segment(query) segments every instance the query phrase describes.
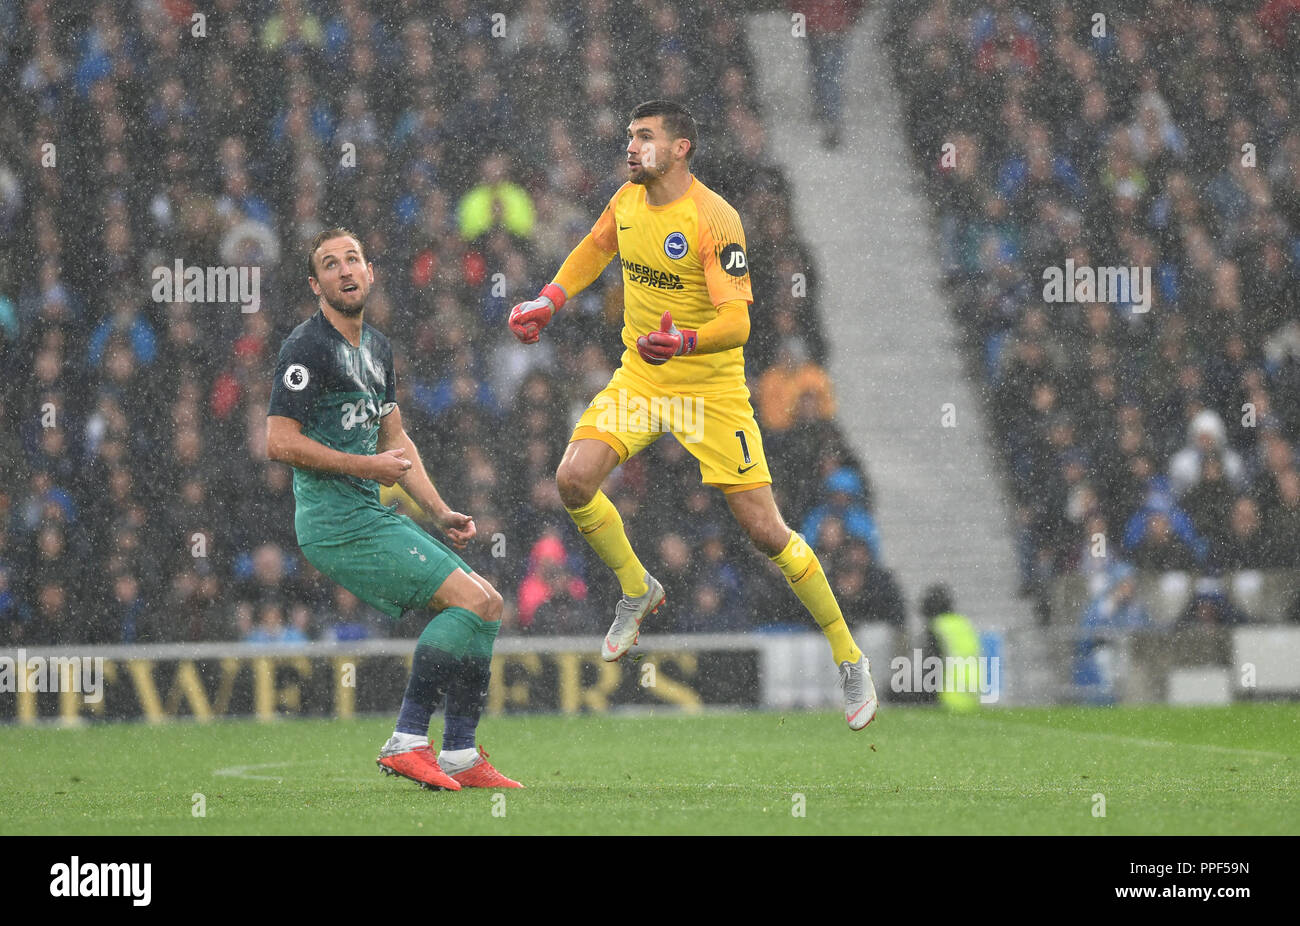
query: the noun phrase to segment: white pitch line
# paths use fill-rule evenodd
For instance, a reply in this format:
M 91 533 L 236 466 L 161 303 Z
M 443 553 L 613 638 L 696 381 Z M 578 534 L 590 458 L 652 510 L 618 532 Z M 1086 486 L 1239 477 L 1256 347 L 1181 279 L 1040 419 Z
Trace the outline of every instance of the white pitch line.
M 284 779 L 275 776 L 250 774 L 254 771 L 300 764 L 292 761 L 279 762 L 233 766 L 214 770 L 213 775 L 239 778 L 249 780 L 269 780 L 283 783 Z
M 254 772 L 268 769 L 298 766 L 308 766 L 315 763 L 311 760 L 289 761 L 233 766 L 214 770 L 213 775 L 250 780 L 272 781 L 282 783 L 287 779 L 273 775 L 261 775 Z M 340 777 L 327 775 L 316 776 L 318 781 L 323 781 L 334 784 L 351 782 L 356 783 L 368 783 L 373 780 L 368 777 L 363 778 L 356 776 Z

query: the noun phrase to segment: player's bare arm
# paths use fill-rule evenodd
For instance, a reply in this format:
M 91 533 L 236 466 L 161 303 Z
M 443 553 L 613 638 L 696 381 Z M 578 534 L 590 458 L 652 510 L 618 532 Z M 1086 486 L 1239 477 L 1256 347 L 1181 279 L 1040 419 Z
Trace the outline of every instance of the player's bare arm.
M 413 466 L 401 448 L 373 455 L 351 454 L 332 449 L 302 433 L 303 424 L 292 418 L 272 415 L 267 418 L 267 452 L 270 459 L 297 467 L 373 480 L 385 486 L 392 486 Z
M 428 513 L 457 549 L 465 549 L 468 543 L 476 534 L 476 527 L 471 516 L 452 510 L 441 497 L 429 476 L 414 442 L 404 428 L 399 407 L 394 409 L 380 420 L 377 450 L 382 454 L 398 454 L 408 462 L 408 468 L 397 480 L 421 509 Z

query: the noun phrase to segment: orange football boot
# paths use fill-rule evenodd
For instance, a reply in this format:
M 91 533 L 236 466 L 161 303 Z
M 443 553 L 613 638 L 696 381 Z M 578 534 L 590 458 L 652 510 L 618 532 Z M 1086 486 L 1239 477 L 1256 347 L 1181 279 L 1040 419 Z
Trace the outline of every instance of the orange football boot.
M 463 786 L 444 772 L 439 765 L 435 755 L 430 746 L 426 745 L 406 751 L 387 755 L 381 754 L 376 762 L 384 774 L 400 776 L 415 781 L 427 789 L 457 791 Z
M 524 788 L 522 784 L 507 777 L 496 770 L 488 761 L 488 754 L 484 748 L 478 745 L 479 757 L 468 769 L 451 775 L 452 779 L 462 787 L 493 788 Z

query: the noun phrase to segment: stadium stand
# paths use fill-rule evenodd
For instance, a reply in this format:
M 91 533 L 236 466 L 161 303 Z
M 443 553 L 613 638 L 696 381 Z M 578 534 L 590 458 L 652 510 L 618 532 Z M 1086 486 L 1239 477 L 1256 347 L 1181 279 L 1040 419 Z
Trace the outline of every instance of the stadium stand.
M 507 632 L 598 631 L 617 591 L 564 517 L 552 478 L 573 420 L 618 360 L 622 281 L 613 270 L 571 303 L 539 347 L 523 349 L 504 325 L 511 300 L 535 293 L 620 184 L 626 113 L 643 98 L 675 97 L 690 103 L 704 130 L 696 169 L 745 219 L 756 297 L 747 361 L 784 512 L 794 526 L 816 518 L 827 570 L 850 608 L 874 609 L 901 623 L 901 602 L 877 592 L 888 573 L 870 548 L 870 481 L 834 424 L 812 258 L 792 234 L 786 182 L 755 142 L 751 65 L 736 14 L 728 5 L 606 0 L 519 3 L 504 37 L 494 36 L 490 6 L 465 0 L 215 1 L 203 12 L 185 0 L 128 4 L 38 0 L 0 6 L 0 81 L 13 89 L 0 104 L 10 130 L 0 140 L 0 428 L 0 644 L 408 636 L 415 624 L 390 624 L 315 573 L 296 549 L 288 468 L 265 461 L 264 420 L 279 339 L 316 309 L 302 274 L 305 245 L 319 229 L 339 223 L 357 229 L 380 278 L 366 315 L 395 345 L 404 418 L 444 496 L 476 519 L 481 542 L 466 555 L 508 598 Z M 648 565 L 677 588 L 663 631 L 740 629 L 808 621 L 776 570 L 742 540 L 716 492 L 699 487 L 697 466 L 672 439 L 618 470 L 612 492 Z M 156 301 L 152 271 L 180 260 L 187 266 L 258 266 L 260 309 L 246 313 L 236 301 Z M 808 299 L 777 298 L 776 273 L 805 272 Z M 681 511 L 645 504 L 655 493 L 681 499 Z
M 1125 601 L 1127 627 L 1230 626 L 1243 620 L 1281 620 L 1294 605 L 1295 568 L 1300 565 L 1300 488 L 1295 445 L 1300 432 L 1300 136 L 1296 120 L 1300 11 L 1287 2 L 1162 0 L 1113 4 L 1101 21 L 1081 4 L 904 0 L 890 8 L 889 42 L 917 167 L 925 177 L 953 311 L 965 330 L 969 367 L 994 421 L 1022 529 L 1018 544 L 1022 592 L 1035 596 L 1042 619 L 1097 627 Z M 1132 293 L 1064 302 L 1048 300 L 1044 274 L 1050 268 L 1151 268 L 1149 306 Z

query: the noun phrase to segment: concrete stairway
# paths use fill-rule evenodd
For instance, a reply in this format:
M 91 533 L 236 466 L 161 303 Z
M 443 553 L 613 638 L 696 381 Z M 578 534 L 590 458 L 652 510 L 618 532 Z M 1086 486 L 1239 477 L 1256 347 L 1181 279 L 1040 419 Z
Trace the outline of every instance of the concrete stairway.
M 958 606 L 982 629 L 1016 630 L 1008 642 L 1035 637 L 1028 600 L 1018 598 L 1011 515 L 981 409 L 960 361 L 958 330 L 942 294 L 931 221 L 908 155 L 897 96 L 881 41 L 883 17 L 879 9 L 863 18 L 851 38 L 843 82 L 845 121 L 843 140 L 835 151 L 824 151 L 811 112 L 806 41 L 792 36 L 788 14 L 757 14 L 746 23 L 750 49 L 756 63 L 768 149 L 792 183 L 796 225 L 816 256 L 821 277 L 820 307 L 832 345 L 830 371 L 836 385 L 840 424 L 864 460 L 873 483 L 886 565 L 896 571 L 917 628 L 916 602 L 926 585 L 941 579 L 953 588 Z M 1015 701 L 1033 700 L 1050 689 L 1050 678 L 1037 658 L 1016 668 Z M 946 404 L 952 405 L 956 427 L 941 424 Z

